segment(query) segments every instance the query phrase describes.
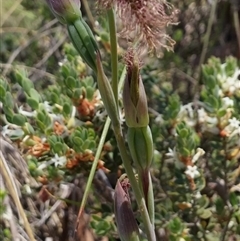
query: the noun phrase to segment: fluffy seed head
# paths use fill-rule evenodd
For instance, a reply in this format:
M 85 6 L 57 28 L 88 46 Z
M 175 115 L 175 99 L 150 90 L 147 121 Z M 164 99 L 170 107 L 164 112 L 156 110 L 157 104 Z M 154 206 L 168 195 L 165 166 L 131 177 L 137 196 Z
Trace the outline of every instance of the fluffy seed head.
M 176 13 L 173 9 L 173 7 L 164 0 L 99 0 L 99 6 L 103 8 L 108 8 L 112 6 L 116 7 L 118 15 L 122 22 L 123 28 L 120 34 L 129 41 L 137 42 L 140 49 L 145 50 L 147 46 L 149 51 L 154 52 L 159 55 L 161 49 L 165 48 L 168 50 L 172 50 L 175 43 L 166 33 L 166 27 L 170 24 L 174 24 L 174 20 Z

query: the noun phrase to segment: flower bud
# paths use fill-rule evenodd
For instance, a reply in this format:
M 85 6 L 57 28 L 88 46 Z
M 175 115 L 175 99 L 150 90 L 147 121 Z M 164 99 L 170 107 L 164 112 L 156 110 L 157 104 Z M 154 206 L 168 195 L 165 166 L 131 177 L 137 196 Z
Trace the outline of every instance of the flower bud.
M 80 0 L 47 0 L 47 4 L 48 4 L 52 12 L 59 21 L 64 24 L 67 23 L 72 23 L 76 20 L 82 17 L 82 15 L 80 9 L 81 5 Z
M 90 67 L 96 72 L 97 70 L 96 61 L 98 49 L 98 46 L 93 34 L 91 30 L 87 24 L 83 19 L 79 19 L 74 22 L 75 23 L 69 24 L 67 25 L 69 36 L 74 46 L 82 58 L 87 64 Z
M 119 180 L 118 180 L 116 185 L 114 199 L 114 207 L 116 222 L 118 230 L 118 231 L 121 241 L 139 241 L 139 231 L 137 223 L 134 217 L 134 215 L 131 206 L 129 197 L 127 193 L 126 193 L 121 185 Z
M 127 74 L 126 77 L 123 90 L 123 104 L 124 106 L 126 123 L 128 127 L 143 127 L 148 125 L 149 121 L 148 108 L 147 103 L 147 99 L 143 83 L 142 82 L 141 76 L 139 74 L 139 65 L 137 61 L 129 61 L 128 66 Z
M 145 127 L 135 128 L 128 128 L 127 139 L 131 155 L 135 164 L 139 170 L 146 170 L 151 166 L 153 154 L 153 145 L 152 134 L 149 126 Z

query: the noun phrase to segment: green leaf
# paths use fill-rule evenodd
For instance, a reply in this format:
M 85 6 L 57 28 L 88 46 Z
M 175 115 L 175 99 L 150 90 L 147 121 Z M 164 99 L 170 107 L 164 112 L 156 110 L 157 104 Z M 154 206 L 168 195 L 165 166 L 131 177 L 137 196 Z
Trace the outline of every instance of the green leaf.
M 5 114 L 5 116 L 11 117 L 11 119 L 14 113 L 13 110 L 14 109 L 7 106 L 8 105 L 3 105 L 3 110 Z
M 72 107 L 69 103 L 65 102 L 63 106 L 63 112 L 65 116 L 70 116 L 71 115 Z
M 23 78 L 22 74 L 17 70 L 18 71 L 15 71 L 14 75 L 17 82 L 22 86 L 22 82 Z
M 41 100 L 41 97 L 37 91 L 33 88 L 31 88 L 29 93 L 32 99 L 33 99 L 38 102 Z
M 93 98 L 93 94 L 94 96 L 95 89 L 89 86 L 87 87 L 86 88 L 86 98 L 90 100 L 94 99 Z
M 27 121 L 25 116 L 24 116 L 20 114 L 14 114 L 12 118 L 12 123 L 17 125 L 20 126 L 24 126 L 25 122 Z
M 73 93 L 73 99 L 74 99 L 78 100 L 82 94 L 82 90 L 80 89 L 75 89 Z
M 69 76 L 64 80 L 66 81 L 64 81 L 66 86 L 70 89 L 73 89 L 77 87 L 77 80 L 72 77 L 73 76 Z
M 6 94 L 6 92 L 5 88 L 1 85 L 0 86 L 0 101 L 3 101 Z
M 39 102 L 32 98 L 28 97 L 27 100 L 28 105 L 34 110 L 37 110 L 39 106 Z
M 237 207 L 238 206 L 239 208 L 240 203 L 238 198 L 236 194 L 237 193 L 231 192 L 230 192 L 229 196 L 229 200 L 232 206 L 236 206 Z
M 94 141 L 89 141 L 88 145 L 88 149 L 93 150 L 96 146 L 96 142 Z
M 198 204 L 199 204 L 201 208 L 206 208 L 209 204 L 209 200 L 207 196 L 206 195 L 202 195 L 198 200 Z
M 225 207 L 223 200 L 220 198 L 218 198 L 215 202 L 216 210 L 218 215 L 221 215 L 224 211 L 224 205 Z
M 32 81 L 26 78 L 23 78 L 22 81 L 22 87 L 27 94 L 30 95 L 30 91 L 33 87 L 34 88 Z
M 56 93 L 52 92 L 51 94 L 51 98 L 50 96 L 52 102 L 54 103 L 58 103 L 59 97 Z
M 11 141 L 12 140 L 17 140 L 22 138 L 24 134 L 23 130 L 21 129 L 16 129 L 18 130 L 13 130 L 10 134 Z
M 170 232 L 174 234 L 178 234 L 182 232 L 182 224 L 180 219 L 179 218 L 175 218 L 171 220 L 168 227 L 169 227 Z
M 109 42 L 109 34 L 106 32 L 101 32 L 100 35 L 101 40 L 104 42 Z
M 212 76 L 208 76 L 207 80 L 205 82 L 207 87 L 211 90 L 213 90 L 217 84 L 217 82 L 216 77 Z
M 66 78 L 69 76 L 69 68 L 65 65 L 63 65 L 61 69 L 62 73 L 62 75 L 65 79 Z
M 44 113 L 41 111 L 40 110 L 37 114 L 37 120 L 42 121 L 40 122 L 44 123 L 45 117 L 45 113 Z
M 58 142 L 54 144 L 54 148 L 53 146 L 55 152 L 59 154 L 60 154 L 64 151 L 65 147 L 64 149 L 64 144 L 60 142 Z
M 81 145 L 82 150 L 90 149 L 89 148 L 89 141 L 87 140 L 86 139 L 83 143 L 82 147 Z
M 207 219 L 211 217 L 212 216 L 212 212 L 208 209 L 204 209 L 203 212 L 198 216 L 203 219 Z
M 8 122 L 12 123 L 12 116 L 14 115 L 9 115 L 5 113 L 5 116 Z
M 189 133 L 187 129 L 183 129 L 179 131 L 179 134 L 181 138 L 187 138 L 188 134 Z
M 48 142 L 50 143 L 51 147 L 53 147 L 57 141 L 57 137 L 54 135 L 50 136 L 49 135 Z
M 216 110 L 219 108 L 219 102 L 217 98 L 213 96 L 208 96 L 208 97 L 207 101 L 212 108 Z
M 227 111 L 225 110 L 227 109 L 220 109 L 217 113 L 218 118 L 219 117 L 221 117 L 225 116 Z
M 6 106 L 7 107 L 11 109 L 15 108 L 14 107 L 14 100 L 12 95 L 8 90 L 5 95 L 4 102 L 4 103 Z
M 43 122 L 37 119 L 36 122 L 37 126 L 43 131 L 47 130 L 46 129 L 46 127 Z
M 76 136 L 74 136 L 73 139 L 73 143 L 79 147 L 81 148 L 83 144 L 83 143 L 82 139 Z
M 32 126 L 31 127 L 31 123 L 30 125 L 27 121 L 25 124 L 25 129 L 28 135 L 29 133 L 30 135 L 34 134 L 35 131 L 34 130 Z
M 181 149 L 181 154 L 185 157 L 189 157 L 191 154 L 190 150 L 188 150 L 188 149 L 184 147 L 184 148 Z
M 50 117 L 47 113 L 45 116 L 44 125 L 45 123 L 46 127 L 49 127 L 50 126 L 52 122 Z

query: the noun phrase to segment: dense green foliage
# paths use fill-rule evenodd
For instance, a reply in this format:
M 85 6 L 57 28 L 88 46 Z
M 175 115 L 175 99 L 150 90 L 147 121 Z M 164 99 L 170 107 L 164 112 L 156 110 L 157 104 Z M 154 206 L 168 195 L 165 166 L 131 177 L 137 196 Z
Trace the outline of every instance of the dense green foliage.
M 155 206 L 155 224 L 157 240 L 185 241 L 200 240 L 212 241 L 217 240 L 240 240 L 240 82 L 239 47 L 236 40 L 237 32 L 234 27 L 234 17 L 228 22 L 235 5 L 225 1 L 219 1 L 215 12 L 211 12 L 212 5 L 204 1 L 197 3 L 189 0 L 181 1 L 171 0 L 172 4 L 179 9 L 179 24 L 170 28 L 169 33 L 176 42 L 173 52 L 164 52 L 162 58 L 145 57 L 141 73 L 149 104 L 149 114 L 154 146 L 154 155 L 151 169 Z M 21 201 L 38 240 L 43 240 L 50 235 L 43 226 L 38 226 L 43 216 L 40 209 L 50 209 L 60 198 L 65 200 L 57 213 L 76 203 L 80 205 L 82 194 L 77 198 L 70 195 L 62 196 L 62 185 L 71 185 L 80 176 L 85 176 L 83 189 L 96 153 L 107 116 L 96 82 L 96 76 L 80 57 L 68 38 L 66 28 L 56 21 L 43 1 L 4 1 L 2 4 L 0 64 L 1 73 L 0 86 L 1 135 L 5 138 L 9 138 L 20 152 L 27 164 L 30 175 L 38 185 L 21 181 Z M 91 195 L 85 209 L 90 214 L 90 226 L 97 237 L 107 237 L 107 240 L 119 240 L 113 214 L 112 204 L 105 193 L 93 185 L 92 192 L 97 195 Z M 98 163 L 98 169 L 104 171 L 114 189 L 117 179 L 124 171 L 114 135 L 110 127 Z M 98 24 L 94 29 L 94 33 L 102 52 L 102 61 L 107 74 L 110 75 L 110 52 L 108 30 L 105 16 L 96 13 L 93 1 L 88 1 L 93 15 Z M 3 188 L 0 192 L 0 239 L 6 241 L 12 238 L 5 199 L 9 198 L 7 189 Z M 201 61 L 203 43 L 211 14 L 215 16 L 206 55 Z M 125 41 L 119 36 L 119 76 L 124 70 L 122 56 L 125 50 Z M 57 224 L 59 228 L 52 240 L 67 240 L 63 234 L 64 224 Z M 141 219 L 134 197 L 132 201 L 135 218 L 141 223 Z M 31 198 L 37 212 L 31 214 L 25 198 Z M 92 27 L 84 7 L 82 6 L 85 20 Z M 126 130 L 123 111 L 121 113 L 122 128 Z M 111 189 L 110 184 L 103 183 L 99 185 L 104 189 Z M 73 225 L 76 220 L 77 209 L 74 214 Z M 123 104 L 120 98 L 120 109 Z M 14 215 L 18 215 L 16 209 Z M 40 205 L 38 199 L 42 201 Z

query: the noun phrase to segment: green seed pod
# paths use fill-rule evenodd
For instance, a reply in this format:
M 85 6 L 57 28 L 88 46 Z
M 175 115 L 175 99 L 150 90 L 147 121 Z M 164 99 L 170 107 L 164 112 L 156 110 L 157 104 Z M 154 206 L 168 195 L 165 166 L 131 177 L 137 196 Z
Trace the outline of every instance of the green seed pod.
M 75 23 L 67 25 L 69 36 L 74 46 L 84 61 L 96 72 L 97 72 L 96 61 L 96 52 L 98 52 L 98 46 L 96 41 L 91 31 L 91 30 L 83 19 L 79 19 L 74 22 Z
M 134 162 L 138 169 L 139 170 L 146 170 L 151 166 L 153 154 L 153 145 L 152 134 L 149 126 L 145 126 L 147 127 L 133 128 L 128 128 L 127 137 L 128 144 L 130 151 L 132 157 Z

